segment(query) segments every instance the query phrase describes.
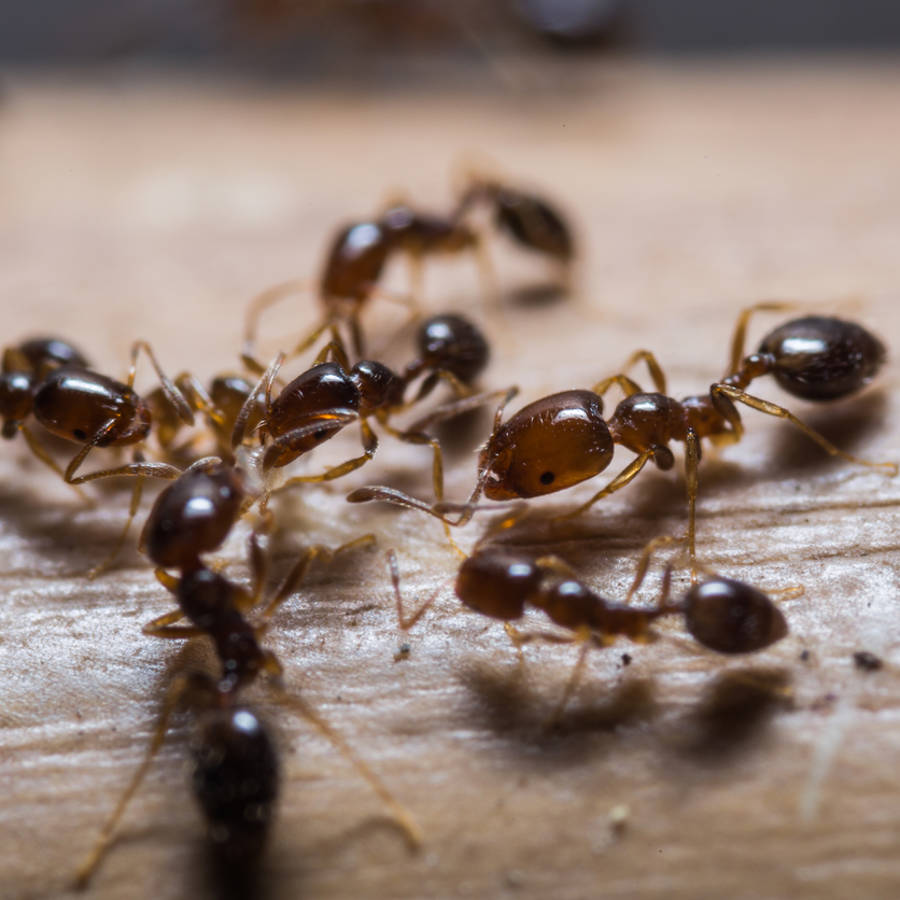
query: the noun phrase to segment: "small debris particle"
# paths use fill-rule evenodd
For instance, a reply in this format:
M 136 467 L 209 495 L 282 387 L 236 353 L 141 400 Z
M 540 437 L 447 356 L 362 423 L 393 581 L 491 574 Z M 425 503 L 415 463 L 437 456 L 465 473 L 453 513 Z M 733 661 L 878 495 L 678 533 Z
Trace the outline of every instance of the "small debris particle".
M 868 672 L 880 670 L 883 666 L 883 661 L 876 655 L 868 651 L 858 651 L 853 654 L 854 665 L 859 669 Z
M 609 811 L 608 817 L 611 830 L 615 836 L 620 837 L 624 834 L 630 815 L 630 810 L 628 806 L 624 804 L 618 804 Z
M 808 662 L 811 655 L 809 649 L 804 649 L 800 654 L 799 658 L 801 662 Z
M 411 651 L 410 644 L 404 643 L 399 646 L 393 658 L 395 663 L 408 659 Z
M 629 666 L 632 661 L 632 656 L 627 653 L 623 653 L 621 657 L 621 661 L 623 666 Z

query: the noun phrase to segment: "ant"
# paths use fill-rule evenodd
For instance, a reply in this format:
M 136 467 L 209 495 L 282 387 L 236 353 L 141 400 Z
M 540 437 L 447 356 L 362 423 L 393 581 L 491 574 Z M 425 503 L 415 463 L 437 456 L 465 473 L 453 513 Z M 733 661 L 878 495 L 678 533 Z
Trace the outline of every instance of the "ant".
M 557 642 L 577 641 L 583 647 L 552 719 L 557 720 L 575 688 L 591 645 L 605 647 L 621 636 L 639 644 L 656 640 L 651 627 L 659 617 L 682 614 L 688 631 L 702 646 L 723 654 L 744 654 L 760 651 L 784 637 L 789 630 L 783 615 L 764 592 L 743 582 L 710 573 L 703 581 L 692 583 L 679 602 L 670 601 L 672 565 L 666 565 L 659 599 L 653 607 L 635 607 L 629 603 L 643 582 L 653 550 L 676 539 L 667 536 L 651 540 L 642 553 L 635 576 L 624 603 L 611 602 L 585 585 L 561 558 L 551 555 L 536 558 L 531 554 L 502 546 L 477 544 L 474 552 L 462 562 L 455 579 L 454 592 L 463 605 L 474 612 L 505 622 L 506 631 L 517 648 L 536 638 Z M 524 616 L 528 607 L 542 611 L 553 623 L 572 632 L 572 638 L 543 633 L 523 635 L 510 624 Z M 392 549 L 388 554 L 399 625 L 404 630 L 411 628 L 437 599 L 440 588 L 411 615 L 404 616 L 396 554 Z M 509 528 L 518 518 L 514 516 L 501 523 L 500 528 Z M 803 589 L 787 588 L 786 593 L 797 596 Z
M 258 407 L 258 395 L 264 394 L 263 413 L 255 429 L 263 440 L 262 472 L 286 465 L 334 435 L 352 421 L 359 421 L 363 453 L 319 474 L 289 478 L 279 489 L 298 483 L 331 481 L 359 468 L 374 456 L 379 442 L 368 420 L 373 417 L 385 431 L 402 442 L 430 445 L 433 455 L 432 473 L 435 495 L 443 498 L 443 463 L 440 442 L 420 431 L 402 431 L 389 424 L 391 416 L 426 397 L 441 379 L 450 383 L 461 403 L 451 403 L 432 413 L 430 420 L 452 417 L 472 405 L 482 405 L 490 395 L 472 395 L 470 385 L 489 362 L 489 346 L 479 329 L 466 319 L 451 313 L 427 318 L 417 333 L 419 355 L 398 373 L 378 361 L 364 359 L 351 366 L 337 331 L 310 368 L 296 377 L 273 398 L 272 389 L 278 372 L 286 357 L 281 352 L 269 366 L 236 419 L 231 447 L 239 447 L 249 426 L 248 418 Z M 409 384 L 422 375 L 426 375 L 415 398 L 408 403 L 403 399 Z
M 398 253 L 404 254 L 411 263 L 415 297 L 421 290 L 421 267 L 423 257 L 469 251 L 479 252 L 481 244 L 478 234 L 455 218 L 418 212 L 405 205 L 396 205 L 384 212 L 379 218 L 355 222 L 342 227 L 332 241 L 318 285 L 318 292 L 325 309 L 325 321 L 297 346 L 293 354 L 300 353 L 309 346 L 327 329 L 340 322 L 347 322 L 354 352 L 359 358 L 365 354 L 360 318 L 361 311 L 370 297 L 379 295 L 413 308 L 415 300 L 386 292 L 378 287 L 388 260 Z M 308 281 L 291 280 L 272 287 L 255 298 L 248 311 L 245 327 L 243 361 L 252 369 L 255 364 L 253 353 L 259 318 L 263 311 L 291 294 L 308 288 Z
M 259 546 L 259 532 L 250 534 L 252 583 L 249 590 L 207 567 L 199 557 L 221 544 L 239 514 L 247 495 L 239 472 L 226 462 L 212 458 L 199 461 L 159 495 L 145 526 L 141 540 L 158 569 L 157 578 L 176 596 L 178 608 L 147 623 L 143 633 L 160 638 L 183 639 L 205 636 L 212 641 L 220 667 L 218 677 L 197 671 L 178 676 L 169 688 L 159 722 L 144 757 L 76 876 L 76 887 L 85 888 L 110 845 L 116 826 L 162 745 L 173 713 L 184 705 L 196 715 L 197 727 L 192 749 L 194 756 L 193 790 L 208 822 L 208 836 L 223 868 L 243 878 L 258 864 L 272 817 L 278 789 L 278 763 L 272 740 L 256 713 L 239 701 L 239 693 L 265 672 L 279 687 L 283 668 L 274 654 L 259 643 L 273 613 L 292 594 L 314 558 L 373 542 L 369 534 L 332 551 L 318 546 L 308 549 L 294 565 L 273 597 L 265 604 L 258 624 L 252 624 L 246 615 L 260 605 L 269 559 Z M 302 699 L 285 695 L 284 699 L 318 729 L 350 761 L 392 811 L 412 848 L 420 844 L 419 830 L 406 811 L 338 733 Z M 180 577 L 169 576 L 163 566 L 179 567 Z M 186 617 L 190 625 L 175 624 Z
M 590 499 L 558 519 L 576 516 L 632 481 L 651 459 L 663 471 L 675 465 L 670 442 L 684 442 L 689 517 L 687 541 L 692 567 L 695 563 L 695 512 L 702 438 L 718 443 L 732 443 L 741 439 L 744 428 L 735 403 L 790 421 L 829 454 L 859 465 L 884 468 L 896 475 L 897 464 L 866 461 L 841 450 L 786 409 L 743 390 L 756 378 L 772 373 L 783 389 L 802 399 L 825 401 L 845 397 L 859 390 L 875 376 L 886 354 L 882 343 L 861 325 L 831 317 L 808 316 L 787 322 L 766 335 L 755 354 L 743 356 L 747 324 L 753 312 L 785 309 L 787 304 L 766 301 L 744 309 L 739 316 L 732 342 L 729 373 L 705 394 L 679 400 L 666 395 L 666 379 L 653 354 L 643 349 L 633 354 L 625 368 L 644 360 L 656 390 L 647 394 L 625 373 L 608 377 L 589 390 L 571 390 L 549 395 L 524 407 L 503 423 L 503 410 L 516 391 L 510 391 L 495 413 L 493 429 L 480 453 L 476 484 L 466 504 L 427 504 L 390 487 L 374 486 L 358 489 L 346 497 L 351 502 L 382 500 L 426 511 L 452 526 L 467 523 L 478 508 L 476 503 L 482 492 L 488 499 L 501 501 L 532 498 L 563 490 L 601 473 L 611 462 L 616 443 L 638 454 L 635 459 Z M 603 394 L 616 383 L 626 394 L 608 419 L 603 416 Z M 448 518 L 447 511 L 457 511 L 457 518 Z
M 91 370 L 82 355 L 64 340 L 42 338 L 25 342 L 4 352 L 3 371 L 0 375 L 0 416 L 3 420 L 2 435 L 8 439 L 21 432 L 33 454 L 54 471 L 68 484 L 76 486 L 93 480 L 122 475 L 136 476 L 128 520 L 112 554 L 88 573 L 93 577 L 108 566 L 120 550 L 140 501 L 143 478 L 147 476 L 168 479 L 177 477 L 181 470 L 165 463 L 145 461 L 138 451 L 132 463 L 75 475 L 94 447 L 120 447 L 137 445 L 145 441 L 151 431 L 152 415 L 148 402 L 133 389 L 138 355 L 142 351 L 149 357 L 169 402 L 184 422 L 193 423 L 193 413 L 179 391 L 163 372 L 149 343 L 136 341 L 131 348 L 131 362 L 126 382 L 121 382 Z M 26 425 L 29 415 L 56 437 L 82 445 L 63 471 Z

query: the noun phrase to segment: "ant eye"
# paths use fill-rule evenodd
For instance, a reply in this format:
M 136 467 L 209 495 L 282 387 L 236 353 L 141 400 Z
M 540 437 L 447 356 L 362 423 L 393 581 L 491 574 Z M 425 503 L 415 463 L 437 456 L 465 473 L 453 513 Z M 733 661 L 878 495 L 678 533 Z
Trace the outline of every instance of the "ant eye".
M 73 429 L 73 436 L 79 441 L 84 441 L 87 439 L 87 435 L 85 431 L 81 429 Z
M 546 471 L 541 474 L 539 478 L 540 482 L 544 485 L 548 485 L 552 484 L 555 479 L 555 474 L 550 471 Z

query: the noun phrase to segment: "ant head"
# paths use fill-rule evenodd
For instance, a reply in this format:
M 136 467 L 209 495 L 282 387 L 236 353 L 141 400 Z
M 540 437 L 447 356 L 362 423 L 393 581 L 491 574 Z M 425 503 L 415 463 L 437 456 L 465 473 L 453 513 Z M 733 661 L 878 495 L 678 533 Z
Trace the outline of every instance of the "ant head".
M 740 654 L 758 651 L 778 641 L 788 633 L 788 627 L 783 615 L 766 595 L 757 589 L 743 582 L 719 577 L 713 577 L 690 588 L 684 598 L 685 621 L 688 630 L 697 641 L 710 649 L 727 654 Z

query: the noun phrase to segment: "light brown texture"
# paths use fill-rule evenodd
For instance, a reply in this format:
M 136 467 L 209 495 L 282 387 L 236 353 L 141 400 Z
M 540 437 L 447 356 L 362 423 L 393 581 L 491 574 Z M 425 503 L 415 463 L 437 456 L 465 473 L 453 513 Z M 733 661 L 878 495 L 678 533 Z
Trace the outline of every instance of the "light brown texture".
M 370 530 L 380 535 L 378 552 L 359 551 L 316 573 L 279 613 L 267 639 L 286 668 L 286 683 L 321 711 L 411 809 L 426 836 L 422 852 L 410 856 L 367 785 L 304 720 L 257 692 L 283 748 L 284 788 L 264 873 L 272 898 L 305 897 L 887 897 L 900 890 L 897 515 L 900 481 L 828 458 L 787 425 L 748 411 L 746 440 L 702 461 L 698 529 L 699 555 L 721 573 L 771 589 L 802 584 L 807 593 L 783 604 L 791 635 L 755 658 L 730 660 L 698 651 L 673 624 L 655 645 L 596 651 L 556 733 L 542 731 L 577 653 L 576 648 L 529 646 L 523 670 L 501 627 L 459 609 L 448 584 L 455 567 L 437 524 L 412 514 L 343 504 L 350 487 L 384 481 L 428 494 L 428 454 L 385 438 L 375 463 L 335 484 L 298 492 L 280 506 L 279 570 L 308 541 L 336 543 Z M 487 326 L 496 352 L 484 383 L 521 385 L 520 403 L 610 375 L 638 346 L 656 351 L 676 396 L 699 391 L 721 374 L 738 309 L 763 297 L 793 298 L 868 324 L 897 356 L 900 343 L 900 68 L 826 63 L 803 66 L 619 68 L 582 72 L 567 93 L 397 95 L 322 93 L 162 82 L 109 85 L 10 78 L 0 113 L 0 277 L 5 343 L 41 332 L 69 337 L 109 374 L 125 374 L 128 345 L 137 336 L 151 341 L 170 374 L 186 366 L 204 378 L 236 363 L 243 309 L 254 292 L 287 277 L 313 275 L 337 223 L 371 212 L 395 186 L 426 206 L 448 206 L 450 168 L 465 151 L 477 150 L 562 202 L 577 223 L 582 247 L 579 298 L 556 304 L 510 304 L 503 320 L 483 314 L 475 263 L 464 260 L 426 266 L 426 306 L 466 310 Z M 124 519 L 127 492 L 98 485 L 92 510 L 32 458 L 19 438 L 0 453 L 0 896 L 59 897 L 146 747 L 177 646 L 141 635 L 140 626 L 172 606 L 144 559 L 129 549 L 118 567 L 91 583 L 79 574 L 101 559 Z M 88 896 L 176 898 L 206 891 L 201 820 L 186 785 L 186 721 L 180 719 L 120 827 L 120 838 L 95 878 Z M 646 474 L 577 523 L 521 537 L 561 554 L 603 593 L 620 600 L 645 540 L 684 528 L 684 487 L 678 469 Z M 798 401 L 790 407 L 852 453 L 900 461 L 900 385 L 893 359 L 863 397 L 819 408 Z M 409 602 L 443 585 L 442 597 L 406 637 L 396 627 L 383 551 L 396 546 Z M 262 323 L 271 351 L 314 323 L 317 307 L 303 297 Z M 541 280 L 542 268 L 496 243 L 498 278 L 505 285 Z M 447 494 L 462 498 L 471 484 L 475 456 L 466 451 L 451 464 Z M 377 347 L 403 315 L 376 303 L 367 318 Z M 600 488 L 599 480 L 540 502 L 540 509 L 561 510 Z M 245 559 L 243 528 L 221 555 L 239 576 Z M 870 674 L 853 668 L 858 649 L 881 655 L 886 667 Z M 311 472 L 340 459 L 337 439 L 312 455 Z M 781 403 L 788 399 L 766 379 L 753 389 Z M 479 518 L 459 539 L 469 547 L 484 525 Z M 779 319 L 755 322 L 752 341 Z M 393 661 L 401 642 L 412 647 L 407 661 Z M 631 458 L 619 449 L 611 473 Z

